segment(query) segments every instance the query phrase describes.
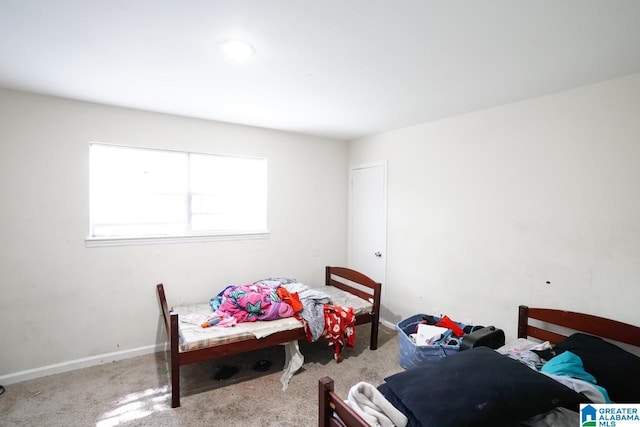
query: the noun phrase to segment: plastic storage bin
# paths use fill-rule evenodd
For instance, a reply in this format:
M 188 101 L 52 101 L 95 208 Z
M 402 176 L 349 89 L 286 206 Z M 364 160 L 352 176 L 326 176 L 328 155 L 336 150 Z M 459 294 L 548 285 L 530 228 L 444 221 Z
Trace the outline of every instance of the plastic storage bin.
M 447 356 L 457 354 L 460 350 L 460 345 L 437 345 L 417 346 L 408 335 L 416 332 L 417 325 L 422 321 L 425 314 L 418 314 L 401 321 L 396 326 L 398 331 L 399 341 L 399 361 L 401 366 L 405 369 L 409 369 L 421 366 Z M 456 322 L 462 330 L 466 325 Z M 437 321 L 441 317 L 433 316 Z

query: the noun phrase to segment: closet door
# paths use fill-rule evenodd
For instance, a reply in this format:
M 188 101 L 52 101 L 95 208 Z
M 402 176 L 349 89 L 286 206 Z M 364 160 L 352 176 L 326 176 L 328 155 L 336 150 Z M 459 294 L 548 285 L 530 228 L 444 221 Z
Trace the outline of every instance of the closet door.
M 387 200 L 386 163 L 378 163 L 361 166 L 351 167 L 350 186 L 350 251 L 349 266 L 367 275 L 375 280 L 383 283 L 383 297 L 385 292 L 386 263 L 387 221 Z

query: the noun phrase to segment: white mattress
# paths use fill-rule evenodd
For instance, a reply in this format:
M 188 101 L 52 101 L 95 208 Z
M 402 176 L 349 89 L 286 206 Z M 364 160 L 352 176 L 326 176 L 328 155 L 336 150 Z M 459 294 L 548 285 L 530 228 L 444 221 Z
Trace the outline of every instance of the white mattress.
M 277 332 L 295 329 L 303 326 L 302 322 L 293 317 L 269 321 L 262 321 L 239 323 L 232 327 L 214 327 L 204 328 L 200 326 L 212 312 L 211 306 L 207 303 L 177 306 L 172 309 L 179 315 L 180 352 L 212 346 L 219 344 L 243 340 L 249 338 L 261 338 Z M 333 286 L 325 286 L 318 289 L 330 295 L 333 304 L 344 307 L 353 307 L 355 315 L 371 312 L 373 306 L 372 301 L 367 301 Z

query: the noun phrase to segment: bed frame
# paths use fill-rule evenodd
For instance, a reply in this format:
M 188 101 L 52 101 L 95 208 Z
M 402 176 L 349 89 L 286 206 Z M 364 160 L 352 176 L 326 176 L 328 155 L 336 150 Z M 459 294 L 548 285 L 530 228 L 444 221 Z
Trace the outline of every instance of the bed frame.
M 172 408 L 180 407 L 180 366 L 207 361 L 274 346 L 296 340 L 306 340 L 304 327 L 275 333 L 259 339 L 254 337 L 232 342 L 218 344 L 213 346 L 185 351 L 181 351 L 179 345 L 179 327 L 178 314 L 170 310 L 166 298 L 163 284 L 157 284 L 157 292 L 170 345 L 170 370 L 171 404 Z M 376 350 L 378 345 L 379 314 L 380 310 L 381 284 L 359 272 L 348 268 L 327 266 L 325 270 L 325 285 L 339 288 L 363 299 L 372 301 L 373 307 L 371 312 L 362 314 L 356 316 L 356 325 L 371 323 L 370 350 Z
M 640 327 L 621 322 L 592 315 L 563 310 L 540 308 L 530 308 L 522 304 L 518 310 L 518 338 L 532 338 L 557 344 L 573 332 L 582 332 L 640 348 Z M 319 380 L 319 412 L 318 427 L 370 427 L 343 399 L 334 392 L 334 381 L 329 377 L 324 377 Z M 338 415 L 340 419 L 335 418 L 334 414 Z

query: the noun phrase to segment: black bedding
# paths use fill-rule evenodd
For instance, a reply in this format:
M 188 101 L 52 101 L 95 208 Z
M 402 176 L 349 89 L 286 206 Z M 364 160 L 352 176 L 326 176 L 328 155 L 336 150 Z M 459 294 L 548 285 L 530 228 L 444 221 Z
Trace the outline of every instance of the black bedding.
M 597 379 L 597 383 L 606 389 L 612 401 L 619 403 L 640 403 L 640 387 L 637 380 L 640 376 L 640 358 L 601 338 L 581 333 L 575 333 L 554 347 L 554 355 L 569 351 L 579 356 L 583 363 L 584 369 Z M 636 380 L 629 381 L 630 377 Z
M 519 421 L 525 420 L 537 414 L 544 413 L 558 407 L 562 407 L 577 411 L 580 403 L 589 402 L 583 395 L 507 356 L 485 347 L 477 347 L 426 365 L 390 376 L 378 388 L 389 401 L 409 418 L 409 425 L 414 427 L 434 425 L 444 427 L 481 426 L 485 425 L 500 426 L 517 425 Z

